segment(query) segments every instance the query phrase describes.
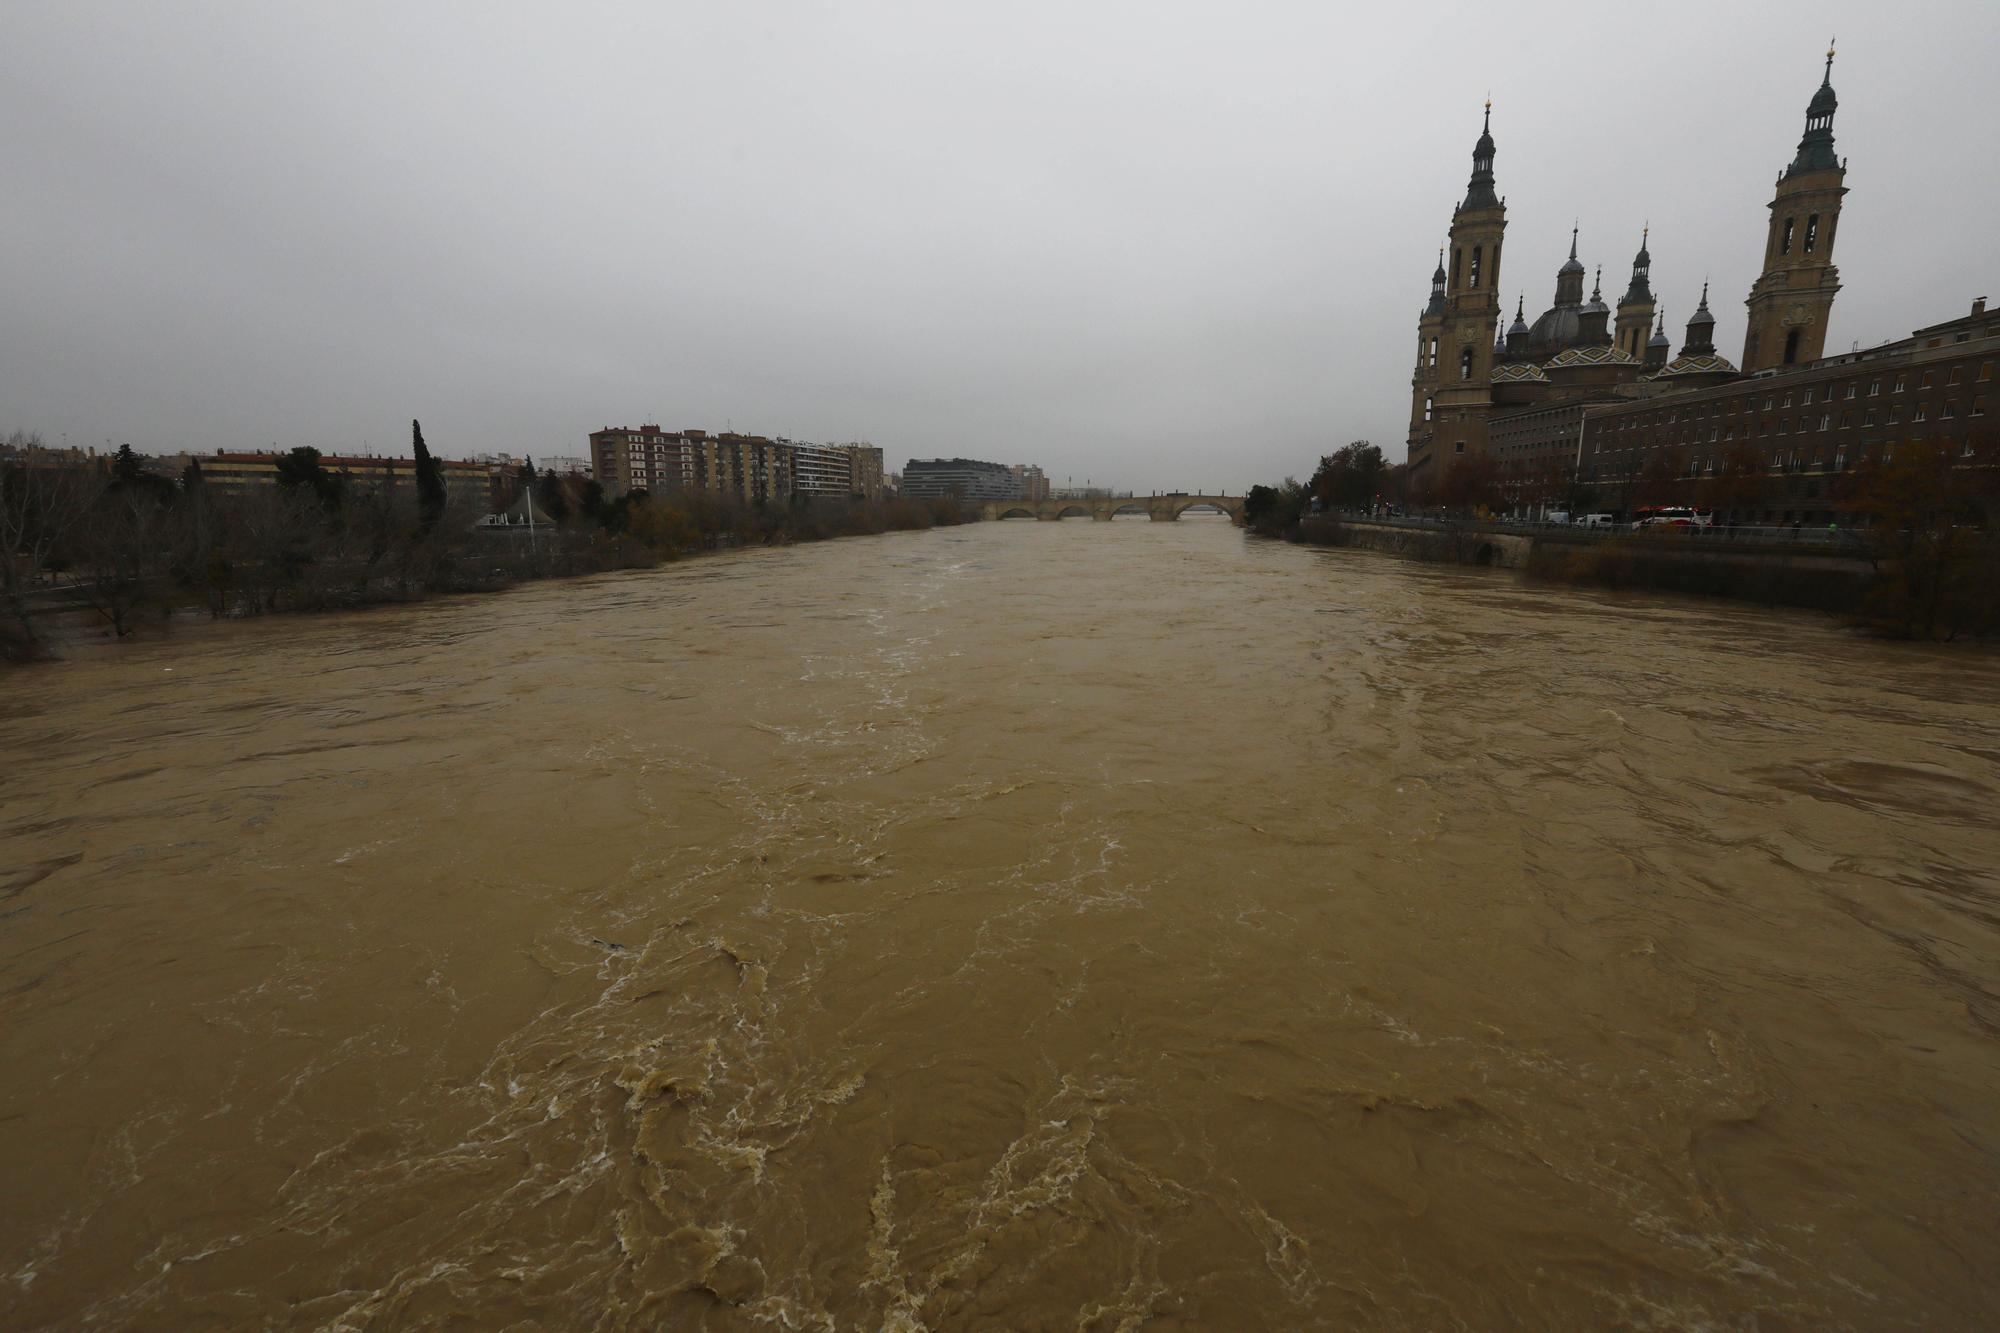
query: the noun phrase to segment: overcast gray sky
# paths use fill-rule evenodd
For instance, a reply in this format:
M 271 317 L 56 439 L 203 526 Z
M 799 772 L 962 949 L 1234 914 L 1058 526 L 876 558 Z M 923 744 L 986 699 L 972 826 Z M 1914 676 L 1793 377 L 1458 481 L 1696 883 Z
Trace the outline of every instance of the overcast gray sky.
M 101 3 L 0 0 L 0 428 L 158 452 L 298 445 L 404 451 L 411 416 L 440 452 L 580 453 L 588 430 L 644 421 L 882 444 L 890 461 L 961 453 L 1144 489 L 1238 487 L 1296 472 L 1338 442 L 1368 436 L 1401 458 L 1415 323 L 1490 91 L 1509 226 L 1503 289 L 1546 307 L 1574 217 L 1615 301 L 1649 219 L 1655 278 L 1675 341 L 1706 276 L 1723 351 L 1736 358 L 1774 177 L 1793 154 L 1829 36 L 1838 34 L 1836 146 L 1850 161 L 1830 348 L 1891 339 L 1994 295 L 2000 154 L 1993 143 L 2000 4 L 1612 5 L 903 4 Z

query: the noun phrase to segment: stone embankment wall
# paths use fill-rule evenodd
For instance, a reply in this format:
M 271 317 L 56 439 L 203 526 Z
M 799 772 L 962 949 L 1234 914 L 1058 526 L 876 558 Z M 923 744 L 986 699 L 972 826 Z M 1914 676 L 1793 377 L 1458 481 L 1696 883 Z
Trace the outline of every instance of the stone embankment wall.
M 1447 526 L 1410 526 L 1324 517 L 1302 519 L 1299 527 L 1306 544 L 1377 550 L 1433 562 L 1511 568 L 1526 568 L 1534 541 L 1526 535 Z
M 1513 568 L 1545 580 L 1715 596 L 1849 614 L 1861 609 L 1873 572 L 1872 563 L 1852 552 L 1781 546 L 1704 545 L 1700 535 L 1649 536 L 1495 532 L 1481 525 L 1411 526 L 1322 517 L 1302 520 L 1300 534 L 1308 544 L 1375 550 L 1433 562 Z

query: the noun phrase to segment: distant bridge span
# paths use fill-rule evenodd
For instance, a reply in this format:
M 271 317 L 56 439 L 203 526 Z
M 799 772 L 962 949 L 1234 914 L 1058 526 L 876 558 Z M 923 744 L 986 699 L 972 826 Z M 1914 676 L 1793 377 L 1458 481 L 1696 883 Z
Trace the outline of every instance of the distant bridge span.
M 1234 520 L 1241 517 L 1243 498 L 1223 495 L 1172 494 L 1141 497 L 1090 499 L 1014 500 L 982 502 L 981 518 L 990 521 L 1008 518 L 1031 517 L 1045 521 L 1056 521 L 1068 516 L 1087 516 L 1097 521 L 1108 521 L 1120 513 L 1142 513 L 1155 521 L 1174 521 L 1191 508 L 1207 506 L 1221 510 Z

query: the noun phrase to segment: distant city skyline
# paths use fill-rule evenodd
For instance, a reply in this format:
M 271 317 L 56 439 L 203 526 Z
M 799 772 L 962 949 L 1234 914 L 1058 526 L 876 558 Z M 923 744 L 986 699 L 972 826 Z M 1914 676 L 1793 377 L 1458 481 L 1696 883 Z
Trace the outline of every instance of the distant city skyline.
M 1694 9 L 1670 26 L 1643 12 L 1530 4 L 1508 12 L 1528 43 L 1418 13 L 1356 18 L 1315 7 L 939 10 L 871 6 L 744 12 L 693 7 L 433 5 L 398 13 L 331 6 L 102 4 L 17 9 L 0 62 L 0 110 L 17 129 L 0 264 L 14 316 L 0 333 L 0 429 L 160 454 L 310 445 L 329 452 L 400 452 L 413 415 L 441 454 L 579 454 L 591 429 L 645 421 L 824 442 L 872 440 L 893 471 L 913 457 L 1036 458 L 1051 472 L 1137 490 L 1241 486 L 1293 472 L 1353 437 L 1403 456 L 1413 327 L 1489 92 L 1509 221 L 1503 297 L 1538 310 L 1577 225 L 1582 262 L 1621 282 L 1648 225 L 1655 291 L 1674 341 L 1707 281 L 1721 347 L 1740 348 L 1772 179 L 1791 157 L 1829 38 L 1838 35 L 1839 151 L 1850 167 L 1829 352 L 1889 341 L 2000 292 L 1978 220 L 2000 213 L 2000 177 L 1978 162 L 2000 9 L 1968 2 L 1924 7 L 1920 19 L 1859 3 L 1792 9 Z

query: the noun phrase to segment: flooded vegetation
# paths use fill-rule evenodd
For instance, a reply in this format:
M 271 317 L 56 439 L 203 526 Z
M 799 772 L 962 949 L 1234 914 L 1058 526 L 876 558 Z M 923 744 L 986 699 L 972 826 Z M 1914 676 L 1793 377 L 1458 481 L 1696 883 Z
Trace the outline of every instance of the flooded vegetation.
M 2000 1300 L 2000 833 L 2000 664 L 1982 653 L 1859 639 L 1810 614 L 1519 583 L 1517 575 L 1246 539 L 1223 521 L 992 524 L 774 549 L 353 615 L 196 626 L 13 672 L 0 714 L 0 1181 L 0 1322 L 9 1327 L 1019 1328 L 1981 1327 Z

